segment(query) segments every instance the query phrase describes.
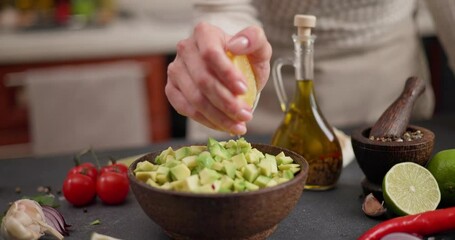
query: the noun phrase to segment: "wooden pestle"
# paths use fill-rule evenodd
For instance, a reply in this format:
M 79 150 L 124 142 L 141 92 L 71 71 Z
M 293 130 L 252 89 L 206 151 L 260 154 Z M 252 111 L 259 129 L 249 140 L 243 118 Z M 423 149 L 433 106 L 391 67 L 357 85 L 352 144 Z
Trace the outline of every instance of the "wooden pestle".
M 370 132 L 370 137 L 374 136 L 375 138 L 382 137 L 388 137 L 397 138 L 402 137 L 406 130 L 409 123 L 412 110 L 415 102 L 418 97 L 424 92 L 425 88 L 425 84 L 422 80 L 414 76 L 407 79 L 404 89 L 400 96 L 390 105 L 373 126 Z

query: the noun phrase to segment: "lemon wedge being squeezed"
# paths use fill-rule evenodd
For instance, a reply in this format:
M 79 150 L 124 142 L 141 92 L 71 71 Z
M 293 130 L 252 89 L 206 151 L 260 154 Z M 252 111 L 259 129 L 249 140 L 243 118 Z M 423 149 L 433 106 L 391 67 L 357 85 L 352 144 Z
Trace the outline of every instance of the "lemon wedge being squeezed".
M 245 77 L 246 78 L 247 90 L 244 94 L 240 95 L 239 94 L 239 98 L 246 102 L 247 104 L 253 108 L 255 104 L 258 92 L 256 83 L 256 79 L 254 73 L 247 56 L 245 55 L 233 55 L 232 53 L 228 52 L 227 51 L 227 55 L 230 59 L 236 68 L 240 70 L 241 72 Z

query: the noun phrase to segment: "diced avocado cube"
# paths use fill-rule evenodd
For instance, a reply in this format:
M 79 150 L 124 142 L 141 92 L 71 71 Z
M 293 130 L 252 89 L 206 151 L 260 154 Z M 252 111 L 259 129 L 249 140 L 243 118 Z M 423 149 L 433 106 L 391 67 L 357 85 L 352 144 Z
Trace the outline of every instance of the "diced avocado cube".
M 276 158 L 278 165 L 284 164 L 288 164 L 293 163 L 293 159 L 291 157 L 285 156 L 284 152 L 280 152 L 276 157 Z
M 175 154 L 175 158 L 176 160 L 180 160 L 185 157 L 191 155 L 191 149 L 188 147 L 182 147 L 178 149 L 177 149 L 174 154 Z
M 167 190 L 171 190 L 172 188 L 172 186 L 170 182 L 167 182 L 160 186 L 161 189 Z
M 257 163 L 261 160 L 260 159 L 264 158 L 264 156 L 260 151 L 256 149 L 253 149 L 245 155 L 248 163 Z
M 286 170 L 293 168 L 300 168 L 300 165 L 298 164 L 283 164 L 278 167 L 279 169 L 279 170 L 283 171 Z
M 274 180 L 277 181 L 278 185 L 279 184 L 289 181 L 290 179 L 285 178 L 281 177 L 282 178 L 278 178 Z
M 212 165 L 212 169 L 217 171 L 221 171 L 219 172 L 223 171 L 224 165 L 220 162 L 214 162 Z
M 221 189 L 227 189 L 231 190 L 233 186 L 234 182 L 235 181 L 231 178 L 225 175 L 223 175 L 221 179 Z
M 166 157 L 169 156 L 167 155 L 174 156 L 174 152 L 172 148 L 173 147 L 170 147 L 160 153 L 160 155 L 155 159 L 155 163 L 160 164 L 161 164 L 165 163 Z
M 254 182 L 254 184 L 258 185 L 261 189 L 262 188 L 266 187 L 268 183 L 271 179 L 268 177 L 261 175 L 259 176 L 258 176 Z
M 283 178 L 289 179 L 289 180 L 294 178 L 294 174 L 291 170 L 287 169 L 289 170 L 284 170 L 283 173 Z
M 219 142 L 212 138 L 209 138 L 208 143 L 208 148 L 212 156 L 218 160 L 228 159 L 230 156 L 230 155 L 227 150 L 223 147 L 221 146 Z
M 271 167 L 271 173 L 276 173 L 278 172 L 277 163 L 275 157 L 275 156 L 268 154 L 266 154 L 265 157 L 266 161 L 268 161 Z
M 202 151 L 198 156 L 196 160 L 197 162 L 197 164 L 200 169 L 207 168 L 211 168 L 212 164 L 215 162 L 210 153 L 211 152 L 206 151 Z
M 243 167 L 247 165 L 247 162 L 244 154 L 242 153 L 239 154 L 234 156 L 231 159 L 236 169 L 241 169 L 239 168 Z
M 273 174 L 271 173 L 277 173 L 278 171 L 275 158 L 271 155 L 267 154 L 266 153 L 265 158 L 262 159 L 258 165 L 261 174 L 265 176 L 269 177 Z
M 273 179 L 269 179 L 271 180 L 267 182 L 266 187 L 272 187 L 277 185 L 279 183 L 275 180 Z
M 171 188 L 172 189 L 178 191 L 183 191 L 184 189 L 184 180 L 178 180 L 180 181 L 176 181 L 170 182 Z
M 159 188 L 160 187 L 159 184 L 158 184 L 150 178 L 146 181 L 146 184 L 150 185 L 150 186 Z
M 170 172 L 172 179 L 177 180 L 183 180 L 190 176 L 191 175 L 191 171 L 190 170 L 185 164 L 181 163 L 180 164 L 174 167 L 170 168 Z
M 170 158 L 166 161 L 167 162 L 163 165 L 169 168 L 175 167 L 176 166 L 182 163 L 180 162 L 182 161 L 180 161 L 173 159 L 173 158 L 171 155 Z
M 244 151 L 242 151 L 243 153 L 248 152 L 252 149 L 251 144 L 248 142 L 242 137 L 237 140 L 237 147 L 242 149 Z
M 196 162 L 197 157 L 196 155 L 193 155 L 185 157 L 180 161 L 184 164 L 190 169 L 192 169 L 196 167 L 197 165 L 197 160 Z
M 214 170 L 206 168 L 205 168 L 199 172 L 200 183 L 203 185 L 208 184 L 210 184 L 217 180 L 221 178 L 221 175 L 217 172 Z
M 245 181 L 241 179 L 235 179 L 234 182 L 234 191 L 236 192 L 240 192 L 244 191 L 246 187 L 245 185 Z
M 208 184 L 203 185 L 199 187 L 198 186 L 197 192 L 204 193 L 216 193 L 220 191 L 221 182 L 219 181 L 215 181 L 215 182 Z
M 248 164 L 245 168 L 243 174 L 244 179 L 248 181 L 249 182 L 253 182 L 259 174 L 259 171 L 257 167 L 253 164 Z
M 169 182 L 169 180 L 168 175 L 165 175 L 161 173 L 157 173 L 156 178 L 156 182 L 160 184 L 165 184 L 163 183 Z
M 233 191 L 230 189 L 220 188 L 219 193 L 230 193 Z
M 235 176 L 237 179 L 241 179 L 244 180 L 243 176 L 243 172 L 240 170 L 236 170 L 235 172 Z
M 166 164 L 171 164 L 169 163 L 174 162 L 176 161 L 175 157 L 171 155 L 167 155 L 164 160 L 165 165 Z
M 191 154 L 192 155 L 197 155 L 206 150 L 207 150 L 207 147 L 205 146 L 201 146 L 193 145 L 195 146 L 190 146 Z
M 228 176 L 233 179 L 235 178 L 235 174 L 236 170 L 234 164 L 232 162 L 228 161 L 223 161 L 222 163 L 224 167 L 224 171 L 227 175 Z
M 289 170 L 293 172 L 294 174 L 300 171 L 300 168 L 290 168 Z
M 137 164 L 135 169 L 134 172 L 145 171 L 151 171 L 156 170 L 157 166 L 152 163 L 148 161 L 141 161 L 143 162 L 138 162 L 138 164 Z
M 231 139 L 227 142 L 226 143 L 224 147 L 227 149 L 230 149 L 237 148 L 237 142 L 234 140 Z
M 156 181 L 156 178 L 157 172 L 153 171 L 148 171 L 146 172 L 137 172 L 135 175 L 138 180 L 143 182 L 147 182 L 148 179 L 153 179 L 151 180 Z
M 199 186 L 199 179 L 198 175 L 193 175 L 183 180 L 183 183 L 182 190 L 190 192 L 195 192 Z
M 245 188 L 249 191 L 254 191 L 260 189 L 260 187 L 250 182 L 245 181 Z
M 158 174 L 162 174 L 167 176 L 169 173 L 169 168 L 164 166 L 160 165 L 156 171 Z

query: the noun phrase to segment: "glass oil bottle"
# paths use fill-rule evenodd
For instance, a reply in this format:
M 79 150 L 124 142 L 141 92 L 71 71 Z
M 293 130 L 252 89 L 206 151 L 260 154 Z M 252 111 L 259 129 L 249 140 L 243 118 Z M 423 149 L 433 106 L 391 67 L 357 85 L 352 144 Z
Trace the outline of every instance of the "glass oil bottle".
M 315 27 L 316 19 L 314 16 L 304 15 L 296 15 L 294 19 L 294 24 L 297 28 L 298 32 L 292 36 L 294 44 L 294 58 L 282 58 L 275 60 L 273 68 L 273 77 L 276 90 L 282 109 L 285 114 L 283 121 L 274 134 L 272 141 L 272 145 L 283 147 L 300 154 L 306 159 L 309 164 L 309 174 L 305 186 L 306 189 L 317 190 L 325 190 L 333 188 L 338 180 L 342 170 L 342 153 L 341 148 L 332 128 L 325 119 L 318 106 L 314 89 L 313 61 L 314 45 L 316 36 L 311 34 L 311 30 Z M 283 86 L 281 71 L 282 65 L 292 65 L 295 71 L 296 85 L 295 93 L 292 101 L 288 103 L 286 93 Z

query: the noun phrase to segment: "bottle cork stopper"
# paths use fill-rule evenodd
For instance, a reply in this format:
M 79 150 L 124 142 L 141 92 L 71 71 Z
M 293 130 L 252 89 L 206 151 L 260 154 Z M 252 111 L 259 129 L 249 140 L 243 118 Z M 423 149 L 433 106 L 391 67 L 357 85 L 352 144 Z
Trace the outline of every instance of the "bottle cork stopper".
M 311 36 L 311 29 L 315 27 L 316 25 L 316 17 L 312 15 L 295 15 L 294 20 L 294 26 L 296 26 L 298 31 L 297 30 L 297 35 L 301 38 L 305 38 Z

